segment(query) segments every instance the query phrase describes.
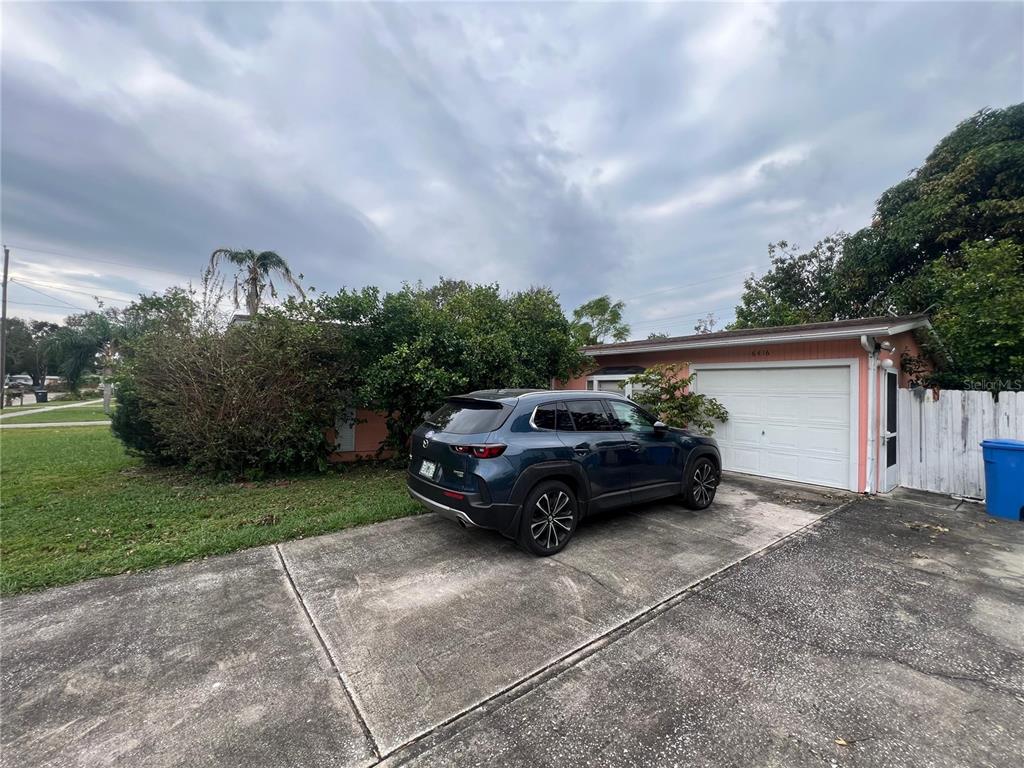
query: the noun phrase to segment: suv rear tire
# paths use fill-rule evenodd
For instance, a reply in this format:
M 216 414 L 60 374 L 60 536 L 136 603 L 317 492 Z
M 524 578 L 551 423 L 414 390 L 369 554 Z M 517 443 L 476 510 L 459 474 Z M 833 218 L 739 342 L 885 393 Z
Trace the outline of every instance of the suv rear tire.
M 561 551 L 574 534 L 579 517 L 579 508 L 575 494 L 566 484 L 555 480 L 539 482 L 527 496 L 522 510 L 518 543 L 526 550 L 537 556 L 549 556 Z
M 682 496 L 684 505 L 692 510 L 702 510 L 708 507 L 714 499 L 719 481 L 719 473 L 713 462 L 705 457 L 700 457 L 694 463 L 690 469 L 688 476 L 684 478 L 684 488 Z

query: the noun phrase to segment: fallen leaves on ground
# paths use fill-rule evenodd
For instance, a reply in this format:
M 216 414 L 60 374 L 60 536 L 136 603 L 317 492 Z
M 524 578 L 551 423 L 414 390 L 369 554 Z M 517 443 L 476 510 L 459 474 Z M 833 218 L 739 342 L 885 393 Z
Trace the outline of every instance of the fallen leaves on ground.
M 919 531 L 928 530 L 936 534 L 949 532 L 950 529 L 946 527 L 934 524 L 918 521 L 904 523 L 910 530 Z

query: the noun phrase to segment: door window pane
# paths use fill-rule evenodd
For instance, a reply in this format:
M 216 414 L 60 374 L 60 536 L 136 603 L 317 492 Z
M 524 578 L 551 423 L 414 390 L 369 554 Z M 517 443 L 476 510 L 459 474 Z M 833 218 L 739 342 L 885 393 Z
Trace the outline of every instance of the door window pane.
M 566 402 L 567 408 L 572 417 L 576 431 L 617 431 L 613 425 L 611 418 L 605 410 L 601 402 L 596 400 L 574 400 Z
M 617 422 L 616 426 L 618 430 L 642 433 L 649 433 L 654 431 L 654 420 L 639 408 L 631 404 L 618 401 L 608 401 Z
M 559 402 L 556 415 L 556 428 L 560 431 L 574 431 L 574 427 L 572 419 L 564 403 Z
M 895 433 L 897 428 L 897 390 L 898 378 L 895 373 L 886 373 L 886 403 L 887 409 L 886 421 L 887 430 L 891 433 Z

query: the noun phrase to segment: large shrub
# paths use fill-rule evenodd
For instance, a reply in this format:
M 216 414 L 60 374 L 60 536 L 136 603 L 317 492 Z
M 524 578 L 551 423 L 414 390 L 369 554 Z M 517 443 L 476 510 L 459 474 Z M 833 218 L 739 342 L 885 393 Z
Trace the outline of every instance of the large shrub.
M 724 406 L 714 398 L 690 391 L 696 374 L 691 372 L 687 377 L 682 374 L 683 366 L 674 364 L 652 365 L 642 373 L 632 376 L 630 380 L 633 386 L 633 400 L 654 414 L 667 425 L 682 428 L 688 427 L 709 434 L 714 431 L 715 423 L 728 421 L 728 413 Z
M 356 371 L 349 346 L 350 336 L 341 326 L 295 319 L 276 311 L 258 316 L 251 322 L 220 329 L 209 323 L 190 323 L 162 327 L 143 336 L 134 343 L 134 357 L 122 378 L 114 430 L 129 448 L 154 460 L 186 465 L 199 471 L 238 476 L 297 469 L 324 468 L 329 447 L 323 431 L 352 400 Z

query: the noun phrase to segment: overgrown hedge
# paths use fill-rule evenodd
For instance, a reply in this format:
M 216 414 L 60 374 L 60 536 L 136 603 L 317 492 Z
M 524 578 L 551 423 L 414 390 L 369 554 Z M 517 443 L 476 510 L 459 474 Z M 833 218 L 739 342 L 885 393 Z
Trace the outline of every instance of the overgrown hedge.
M 293 320 L 273 311 L 225 330 L 185 322 L 162 328 L 140 340 L 119 378 L 119 406 L 113 418 L 113 430 L 129 449 L 155 462 L 185 465 L 197 471 L 233 476 L 252 476 L 267 472 L 324 468 L 329 449 L 323 432 L 350 403 L 357 367 L 348 348 L 347 338 L 338 326 Z

